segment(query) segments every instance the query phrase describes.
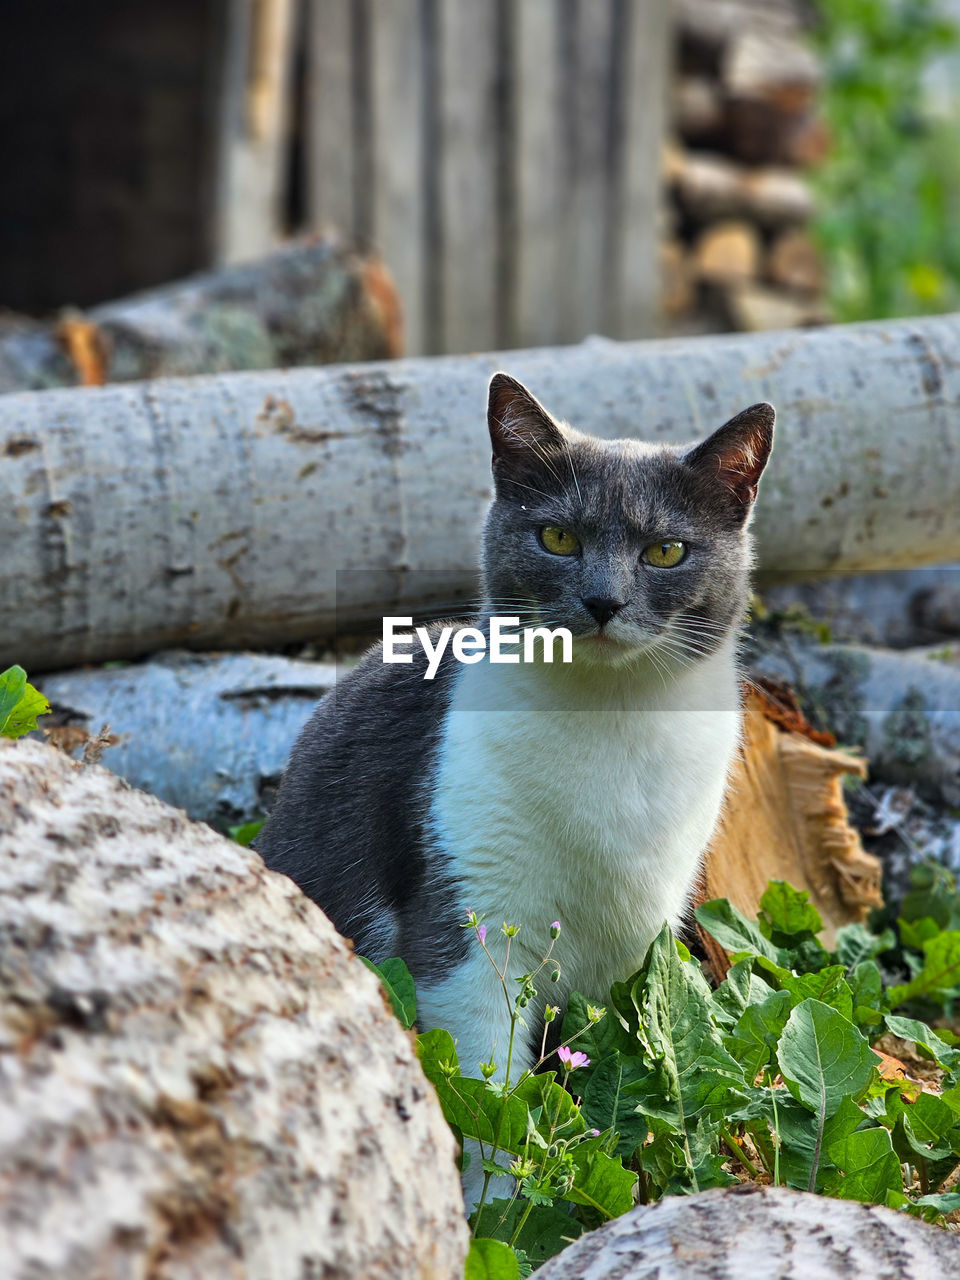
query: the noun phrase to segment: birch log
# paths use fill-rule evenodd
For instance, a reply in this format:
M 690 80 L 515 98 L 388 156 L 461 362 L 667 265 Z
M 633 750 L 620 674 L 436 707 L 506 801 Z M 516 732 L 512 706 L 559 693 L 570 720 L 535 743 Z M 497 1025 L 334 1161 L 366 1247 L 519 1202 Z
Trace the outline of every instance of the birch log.
M 621 344 L 597 338 L 573 348 L 200 378 L 0 397 L 0 664 L 22 659 L 32 671 L 141 654 L 172 646 L 236 648 L 313 638 L 441 601 L 444 608 L 474 590 L 480 524 L 489 496 L 489 446 L 484 420 L 487 379 L 500 366 L 522 378 L 554 411 L 593 434 L 679 441 L 702 437 L 743 406 L 766 397 L 779 408 L 778 435 L 755 515 L 760 567 L 784 575 L 935 563 L 960 558 L 960 511 L 956 480 L 960 443 L 959 315 L 831 329 Z
M 56 673 L 36 681 L 54 709 L 51 717 L 40 720 L 45 732 L 66 749 L 81 753 L 87 739 L 107 724 L 117 741 L 105 750 L 104 763 L 133 787 L 146 791 L 220 829 L 265 813 L 294 742 L 319 700 L 335 684 L 336 668 L 332 663 L 305 662 L 265 654 L 198 655 L 180 652 L 160 655 L 152 661 L 115 668 Z
M 376 256 L 361 254 L 333 237 L 300 240 L 253 261 L 213 271 L 79 313 L 67 313 L 56 323 L 43 323 L 23 317 L 0 317 L 0 393 L 196 374 L 396 357 L 402 351 L 402 327 L 397 296 L 387 270 Z
M 652 1206 L 639 1208 L 581 1237 L 537 1271 L 538 1280 L 682 1280 L 877 1280 L 882 1276 L 900 1280 L 960 1279 L 960 1241 L 955 1235 L 888 1208 L 745 1182 L 738 1187 L 711 1190 L 697 1195 L 669 1197 Z
M 937 659 L 936 651 L 922 653 L 894 652 L 862 646 L 820 645 L 787 638 L 751 659 L 752 670 L 792 684 L 808 717 L 819 727 L 828 729 L 843 743 L 861 746 L 869 761 L 871 778 L 912 787 L 935 802 L 955 808 L 960 806 L 960 663 Z
M 114 1280 L 134 1276 L 179 1280 L 202 1276 L 276 1280 L 321 1275 L 331 1280 L 460 1279 L 466 1248 L 466 1228 L 453 1139 L 408 1038 L 386 1007 L 379 986 L 317 908 L 288 880 L 265 870 L 258 857 L 95 767 L 80 768 L 46 745 L 0 740 L 0 1086 L 0 1250 L 4 1280 Z

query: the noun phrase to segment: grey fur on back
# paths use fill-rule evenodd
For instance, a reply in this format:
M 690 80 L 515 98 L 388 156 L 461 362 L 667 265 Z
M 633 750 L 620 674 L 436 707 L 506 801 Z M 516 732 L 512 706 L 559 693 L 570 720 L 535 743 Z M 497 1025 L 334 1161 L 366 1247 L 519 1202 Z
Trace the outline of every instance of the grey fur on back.
M 340 932 L 353 940 L 357 951 L 375 961 L 401 954 L 417 979 L 456 965 L 465 950 L 465 935 L 452 922 L 460 907 L 441 856 L 432 846 L 428 825 L 431 781 L 455 665 L 448 648 L 433 681 L 422 679 L 427 663 L 422 647 L 413 646 L 414 664 L 384 664 L 379 643 L 320 703 L 295 744 L 272 811 L 254 844 L 268 866 L 288 875 L 321 906 Z M 434 635 L 446 624 L 436 623 L 430 629 Z

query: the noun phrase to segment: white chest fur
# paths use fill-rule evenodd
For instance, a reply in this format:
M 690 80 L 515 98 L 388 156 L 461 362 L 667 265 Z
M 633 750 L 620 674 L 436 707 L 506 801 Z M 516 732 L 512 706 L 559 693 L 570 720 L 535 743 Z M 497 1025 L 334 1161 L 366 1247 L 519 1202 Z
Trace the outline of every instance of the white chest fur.
M 574 668 L 480 664 L 459 670 L 442 741 L 432 813 L 433 827 L 463 893 L 462 907 L 485 915 L 494 935 L 503 921 L 523 926 L 509 969 L 517 974 L 537 961 L 548 945 L 550 922 L 559 919 L 564 929 L 554 951 L 562 966 L 562 982 L 548 994 L 560 1002 L 574 989 L 603 1000 L 612 981 L 624 979 L 635 969 L 665 919 L 675 924 L 684 912 L 704 848 L 715 826 L 740 727 L 737 679 L 731 646 L 688 668 L 666 684 L 656 675 L 598 668 L 579 676 Z M 423 1021 L 464 1018 L 453 1006 L 471 986 L 475 1005 L 486 961 L 478 955 L 434 993 L 424 992 Z

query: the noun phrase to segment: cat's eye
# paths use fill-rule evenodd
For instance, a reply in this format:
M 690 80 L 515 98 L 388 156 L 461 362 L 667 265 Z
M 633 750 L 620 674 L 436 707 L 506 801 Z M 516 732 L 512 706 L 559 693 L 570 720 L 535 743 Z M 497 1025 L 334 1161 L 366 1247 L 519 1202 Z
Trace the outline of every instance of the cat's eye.
M 666 540 L 649 545 L 642 553 L 642 558 L 653 567 L 662 568 L 672 568 L 679 564 L 686 554 L 686 547 L 683 542 L 675 540 Z
M 543 526 L 539 531 L 540 541 L 545 550 L 553 554 L 561 556 L 570 556 L 576 554 L 580 549 L 580 544 L 577 538 L 570 532 L 560 527 L 554 526 Z

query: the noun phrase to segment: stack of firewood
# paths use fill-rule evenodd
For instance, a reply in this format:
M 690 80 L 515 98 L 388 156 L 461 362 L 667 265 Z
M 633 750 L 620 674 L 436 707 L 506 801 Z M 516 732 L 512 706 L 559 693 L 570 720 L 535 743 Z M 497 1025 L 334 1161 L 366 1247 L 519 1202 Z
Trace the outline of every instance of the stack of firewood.
M 672 331 L 761 330 L 819 323 L 826 320 L 821 262 L 809 228 L 815 200 L 804 170 L 821 160 L 826 147 L 826 131 L 816 112 L 820 70 L 804 29 L 808 15 L 803 0 L 681 0 L 677 12 L 677 65 L 671 101 L 672 137 L 666 148 L 667 226 L 663 249 L 665 320 Z

